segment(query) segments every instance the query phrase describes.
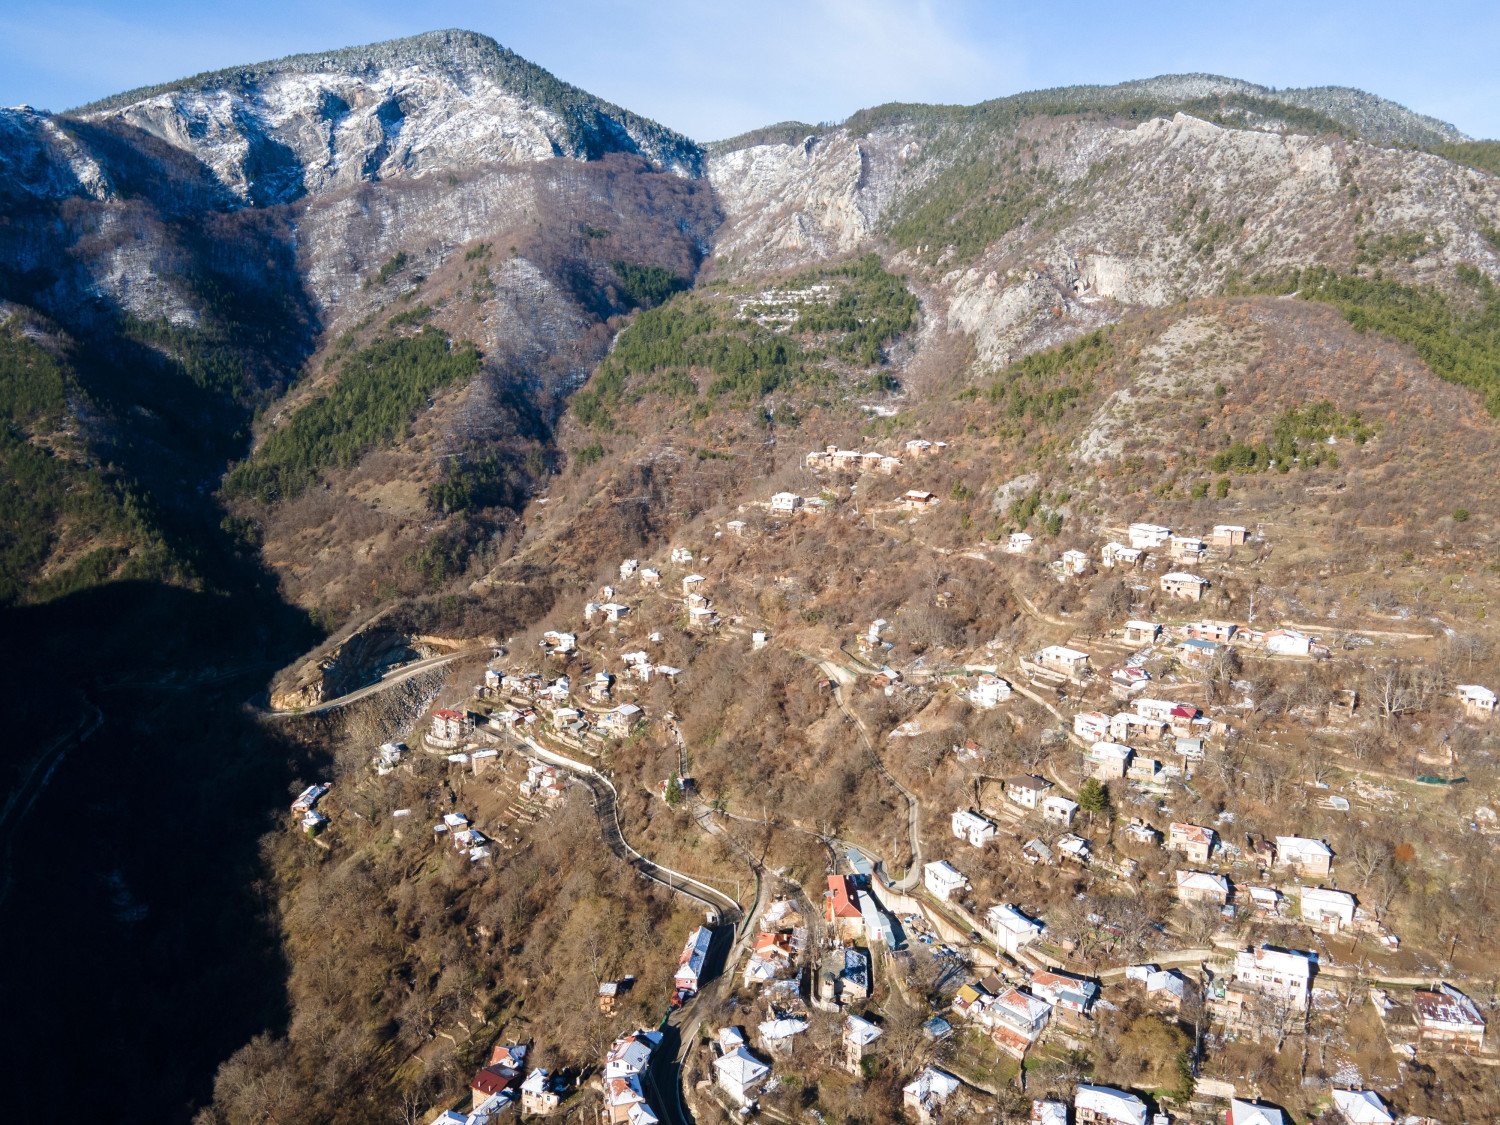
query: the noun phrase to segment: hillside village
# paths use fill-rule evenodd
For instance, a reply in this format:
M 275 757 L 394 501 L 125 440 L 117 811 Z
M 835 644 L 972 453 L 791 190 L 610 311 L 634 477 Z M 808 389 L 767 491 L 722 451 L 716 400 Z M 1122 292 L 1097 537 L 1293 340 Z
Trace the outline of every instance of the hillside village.
M 747 1119 L 841 1125 L 975 1121 L 1023 1125 L 1465 1125 L 1497 1116 L 1500 892 L 1500 653 L 1491 609 L 1500 595 L 1500 146 L 1357 89 L 1278 89 L 1200 73 L 1024 93 L 971 105 L 877 105 L 836 124 L 785 122 L 707 145 L 591 95 L 479 34 L 452 30 L 195 75 L 64 112 L 0 108 L 0 539 L 11 730 L 0 832 L 8 1038 L 17 1119 L 48 1117 L 82 1057 L 120 1119 L 200 1125 L 494 1125 L 513 1119 L 676 1125 Z M 59 846 L 52 828 L 83 811 L 87 846 Z M 64 1029 L 39 1037 L 31 1013 L 69 1012 Z
M 672 984 L 644 1002 L 666 1017 L 660 1029 L 620 1027 L 607 1052 L 528 1070 L 523 1053 L 548 1044 L 502 1045 L 472 1078 L 468 1102 L 431 1120 L 479 1125 L 510 1113 L 636 1123 L 760 1115 L 800 1121 L 815 1097 L 823 1116 L 871 1082 L 890 1083 L 904 1119 L 1130 1123 L 1457 1122 L 1413 1076 L 1458 1068 L 1484 1089 L 1483 1068 L 1499 1059 L 1486 1019 L 1496 996 L 1483 910 L 1438 921 L 1410 913 L 1398 888 L 1411 844 L 1384 843 L 1409 814 L 1448 819 L 1486 855 L 1497 814 L 1463 789 L 1477 747 L 1488 747 L 1496 694 L 1442 654 L 1452 632 L 1286 620 L 1269 588 L 1238 621 L 1203 615 L 1215 587 L 1255 572 L 1273 548 L 1274 530 L 1251 523 L 1176 528 L 1142 519 L 1098 528 L 1093 547 L 1061 550 L 1024 531 L 961 552 L 975 566 L 1028 588 L 1119 580 L 1127 594 L 1116 616 L 1080 629 L 1032 604 L 1005 641 L 911 650 L 896 614 L 841 632 L 807 628 L 746 595 L 749 552 L 854 521 L 901 526 L 917 549 L 938 496 L 905 486 L 949 446 L 913 438 L 894 451 L 824 449 L 805 459 L 818 493 L 780 492 L 706 523 L 656 558 L 622 559 L 584 604 L 501 646 L 466 693 L 444 687 L 408 748 L 386 743 L 370 764 L 379 777 L 426 758 L 481 787 L 503 783 L 540 815 L 579 794 L 611 821 L 616 856 L 699 912 L 697 927 L 641 951 Z M 883 808 L 850 793 L 859 814 L 813 813 L 710 773 L 695 693 L 704 671 L 732 652 L 745 678 L 779 655 L 800 665 L 814 695 L 847 718 L 836 738 L 865 742 L 872 769 L 851 785 L 893 789 Z M 688 831 L 729 840 L 743 880 L 640 831 L 622 818 L 623 787 L 639 785 L 648 805 L 687 814 Z M 503 875 L 511 825 L 476 823 L 456 808 L 432 822 L 433 841 Z M 1410 769 L 1377 766 L 1360 742 L 1400 726 L 1421 734 Z M 325 833 L 328 788 L 314 785 L 293 805 L 307 833 Z M 853 504 L 848 485 L 870 473 L 898 478 L 890 499 Z M 619 981 L 600 981 L 599 1012 L 613 1013 Z M 823 854 L 779 853 L 777 840 L 795 837 Z M 931 590 L 932 610 L 953 605 L 954 591 Z

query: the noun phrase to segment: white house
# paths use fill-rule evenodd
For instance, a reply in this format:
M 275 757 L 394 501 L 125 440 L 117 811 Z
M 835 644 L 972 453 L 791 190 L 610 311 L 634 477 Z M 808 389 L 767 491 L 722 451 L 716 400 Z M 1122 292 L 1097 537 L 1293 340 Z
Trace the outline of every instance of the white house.
M 1040 937 L 1044 930 L 1043 924 L 1029 917 L 1011 904 L 997 904 L 986 911 L 985 920 L 987 931 L 1005 951 L 1013 955 L 1023 946 Z
M 1139 550 L 1149 550 L 1157 548 L 1167 543 L 1171 536 L 1171 528 L 1142 522 L 1132 524 L 1127 528 L 1130 547 Z
M 1080 1125 L 1148 1125 L 1148 1107 L 1139 1097 L 1115 1088 L 1091 1085 L 1080 1085 L 1076 1091 L 1074 1103 L 1075 1121 Z
M 639 567 L 639 561 L 636 559 L 626 559 L 620 564 L 619 571 L 619 577 L 623 581 L 635 574 Z
M 1457 690 L 1465 713 L 1471 717 L 1481 719 L 1489 719 L 1495 712 L 1497 704 L 1497 696 L 1495 692 L 1485 687 L 1477 685 L 1460 685 Z
M 1266 632 L 1264 639 L 1264 647 L 1268 654 L 1290 656 L 1308 656 L 1311 651 L 1311 638 L 1305 634 L 1293 629 L 1280 628 Z
M 1050 645 L 1037 652 L 1034 658 L 1036 664 L 1045 669 L 1073 678 L 1080 678 L 1089 671 L 1089 655 L 1085 652 L 1060 645 Z
M 1069 1108 L 1065 1102 L 1047 1099 L 1045 1100 L 1033 1100 L 1030 1117 L 1030 1125 L 1069 1125 Z
M 1333 854 L 1329 846 L 1318 840 L 1292 836 L 1278 836 L 1275 840 L 1275 867 L 1294 869 L 1304 875 L 1316 878 L 1326 876 L 1330 873 Z
M 1090 755 L 1094 776 L 1101 781 L 1124 778 L 1134 752 L 1131 747 L 1111 741 L 1098 741 L 1092 745 Z
M 1222 876 L 1208 872 L 1184 870 L 1175 871 L 1176 893 L 1180 900 L 1190 902 L 1194 901 L 1209 902 L 1221 906 L 1227 903 L 1230 896 L 1231 888 L 1227 879 Z
M 952 814 L 951 827 L 954 836 L 966 841 L 976 848 L 981 848 L 994 838 L 997 829 L 995 823 L 970 810 L 957 810 Z
M 1227 1119 L 1227 1125 L 1286 1125 L 1286 1118 L 1280 1109 L 1236 1098 L 1232 1098 Z
M 1124 642 L 1133 645 L 1153 644 L 1160 638 L 1162 631 L 1160 624 L 1142 620 L 1128 620 L 1124 627 Z
M 1104 739 L 1109 735 L 1110 717 L 1102 712 L 1082 712 L 1075 714 L 1073 721 L 1073 732 L 1086 740 L 1095 741 Z
M 1445 1044 L 1475 1049 L 1483 1049 L 1486 1022 L 1475 1002 L 1465 994 L 1445 983 L 1440 983 L 1435 990 L 1417 990 L 1412 997 L 1420 1035 L 1423 1039 Z
M 1005 783 L 1005 791 L 1008 799 L 1019 806 L 1033 810 L 1037 809 L 1046 791 L 1052 788 L 1052 784 L 1045 779 L 1031 775 L 1019 775 L 1007 779 Z
M 1087 864 L 1091 857 L 1091 847 L 1087 840 L 1072 833 L 1065 833 L 1055 841 L 1056 847 L 1064 856 L 1082 864 Z
M 943 1105 L 961 1086 L 959 1079 L 937 1067 L 926 1066 L 913 1081 L 903 1088 L 903 1103 L 916 1114 L 921 1125 L 930 1125 L 938 1119 Z
M 1332 1093 L 1334 1107 L 1349 1125 L 1393 1125 L 1394 1119 L 1378 1094 L 1369 1090 L 1352 1090 L 1334 1089 Z
M 1044 820 L 1067 827 L 1071 825 L 1079 808 L 1078 803 L 1066 797 L 1059 795 L 1051 795 L 1043 798 L 1041 805 L 1041 810 Z
M 770 509 L 772 513 L 791 514 L 796 512 L 802 507 L 803 501 L 801 496 L 790 492 L 780 492 L 773 495 L 770 502 Z
M 1289 1002 L 1295 1008 L 1301 1010 L 1307 1007 L 1311 990 L 1311 982 L 1316 970 L 1316 962 L 1310 954 L 1264 945 L 1253 951 L 1241 951 L 1236 956 L 1233 974 L 1236 981 Z
M 1356 908 L 1356 898 L 1349 893 L 1329 888 L 1303 888 L 1300 898 L 1300 912 L 1303 920 L 1321 928 L 1334 932 L 1352 925 Z
M 1170 721 L 1172 711 L 1178 705 L 1169 701 L 1143 697 L 1133 701 L 1131 705 L 1136 714 L 1143 718 L 1165 722 Z
M 1196 602 L 1201 600 L 1203 592 L 1208 585 L 1207 580 L 1199 576 L 1183 572 L 1171 572 L 1162 576 L 1159 582 L 1160 589 L 1170 597 Z
M 675 547 L 671 549 L 669 557 L 671 562 L 675 564 L 684 564 L 692 562 L 694 557 L 692 550 L 684 547 Z
M 1138 564 L 1142 556 L 1142 550 L 1132 547 L 1128 547 L 1117 542 L 1109 542 L 1101 550 L 1101 565 L 1109 570 L 1117 566 L 1133 567 Z
M 742 1043 L 714 1061 L 717 1085 L 739 1106 L 746 1106 L 754 1099 L 756 1091 L 770 1073 L 771 1067 L 756 1058 Z
M 527 1116 L 543 1116 L 552 1114 L 560 1105 L 561 1097 L 552 1080 L 550 1071 L 541 1067 L 530 1072 L 520 1087 L 522 1113 Z
M 773 1014 L 773 1018 L 761 1022 L 757 1027 L 758 1041 L 763 1048 L 774 1055 L 780 1055 L 790 1050 L 794 1037 L 806 1031 L 809 1026 L 808 1020 L 800 1017 Z
M 923 877 L 924 885 L 929 892 L 942 901 L 949 901 L 954 894 L 969 887 L 969 881 L 946 861 L 939 860 L 925 864 L 923 868 Z
M 842 1036 L 845 1052 L 845 1060 L 847 1068 L 856 1075 L 862 1074 L 862 1063 L 871 1046 L 884 1033 L 880 1027 L 857 1015 L 851 1013 L 846 1019 Z
M 568 632 L 548 631 L 543 634 L 544 643 L 556 653 L 563 654 L 571 652 L 576 648 L 577 639 L 575 634 Z
M 1196 562 L 1202 559 L 1207 553 L 1207 544 L 1201 539 L 1195 537 L 1172 535 L 1169 541 L 1169 555 L 1172 560 L 1182 562 Z
M 1006 550 L 1010 553 L 1023 554 L 1030 549 L 1034 542 L 1033 536 L 1023 531 L 1010 533 L 1007 541 Z
M 1062 552 L 1059 562 L 1060 568 L 1065 575 L 1081 575 L 1088 569 L 1089 557 L 1085 552 L 1073 549 Z
M 991 673 L 983 673 L 976 677 L 968 692 L 968 700 L 979 708 L 991 708 L 1008 699 L 1012 693 L 1012 685 L 1003 678 Z
M 981 1019 L 989 1026 L 991 1039 L 1003 1050 L 1017 1058 L 1023 1058 L 1034 1041 L 1042 1033 L 1052 1014 L 1052 1004 L 1017 988 L 1009 988 L 986 1004 Z

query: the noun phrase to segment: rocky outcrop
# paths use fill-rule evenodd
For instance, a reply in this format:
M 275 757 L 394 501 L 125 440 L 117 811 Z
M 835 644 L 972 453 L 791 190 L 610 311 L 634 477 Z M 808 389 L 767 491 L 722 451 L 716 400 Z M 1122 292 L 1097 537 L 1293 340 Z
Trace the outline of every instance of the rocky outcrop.
M 302 710 L 353 691 L 375 680 L 384 669 L 394 663 L 412 658 L 414 654 L 410 639 L 376 620 L 343 637 L 327 643 L 301 664 L 278 677 L 270 692 L 270 708 L 274 711 Z
M 811 134 L 795 143 L 762 144 L 724 152 L 709 158 L 708 175 L 727 218 L 716 236 L 715 250 L 722 269 L 768 270 L 801 264 L 855 250 L 875 237 L 880 220 L 898 194 L 913 190 L 924 177 L 911 165 L 920 152 L 920 143 L 910 129 L 892 129 L 859 138 L 840 128 L 824 134 Z
M 596 159 L 614 152 L 640 155 L 660 168 L 695 175 L 702 165 L 699 146 L 659 125 L 569 86 L 484 37 L 470 32 L 444 31 L 358 48 L 300 56 L 203 75 L 161 87 L 129 92 L 80 109 L 86 121 L 118 121 L 194 155 L 241 201 L 258 205 L 283 203 L 360 183 L 463 171 L 486 163 L 522 163 L 561 157 Z

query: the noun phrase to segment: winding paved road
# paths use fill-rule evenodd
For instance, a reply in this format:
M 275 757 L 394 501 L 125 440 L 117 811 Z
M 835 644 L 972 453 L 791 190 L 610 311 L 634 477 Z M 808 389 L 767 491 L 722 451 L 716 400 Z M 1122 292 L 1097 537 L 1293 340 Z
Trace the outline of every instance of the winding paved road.
M 618 815 L 617 792 L 612 782 L 596 768 L 549 750 L 532 737 L 527 736 L 519 739 L 528 755 L 561 769 L 580 779 L 591 791 L 604 840 L 611 851 L 645 877 L 714 911 L 719 923 L 738 924 L 744 916 L 740 905 L 729 895 L 695 878 L 650 860 L 632 846 L 624 836 Z
M 276 720 L 303 717 L 329 712 L 390 689 L 424 672 L 466 657 L 475 656 L 492 651 L 492 646 L 485 645 L 422 659 L 392 670 L 376 682 L 309 708 L 283 711 L 255 708 L 256 712 L 263 717 Z

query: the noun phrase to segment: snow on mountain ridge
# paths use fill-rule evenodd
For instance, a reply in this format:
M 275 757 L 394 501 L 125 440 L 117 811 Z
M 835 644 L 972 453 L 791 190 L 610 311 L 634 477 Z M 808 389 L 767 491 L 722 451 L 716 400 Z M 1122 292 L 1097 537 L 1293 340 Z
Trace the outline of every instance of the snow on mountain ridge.
M 450 30 L 341 51 L 311 54 L 221 71 L 130 92 L 79 108 L 73 115 L 90 122 L 120 121 L 195 155 L 242 201 L 259 205 L 274 204 L 363 181 L 457 170 L 488 162 L 529 162 L 556 157 L 595 159 L 614 151 L 638 154 L 659 167 L 689 176 L 701 172 L 702 150 L 689 139 L 561 81 L 483 36 Z

